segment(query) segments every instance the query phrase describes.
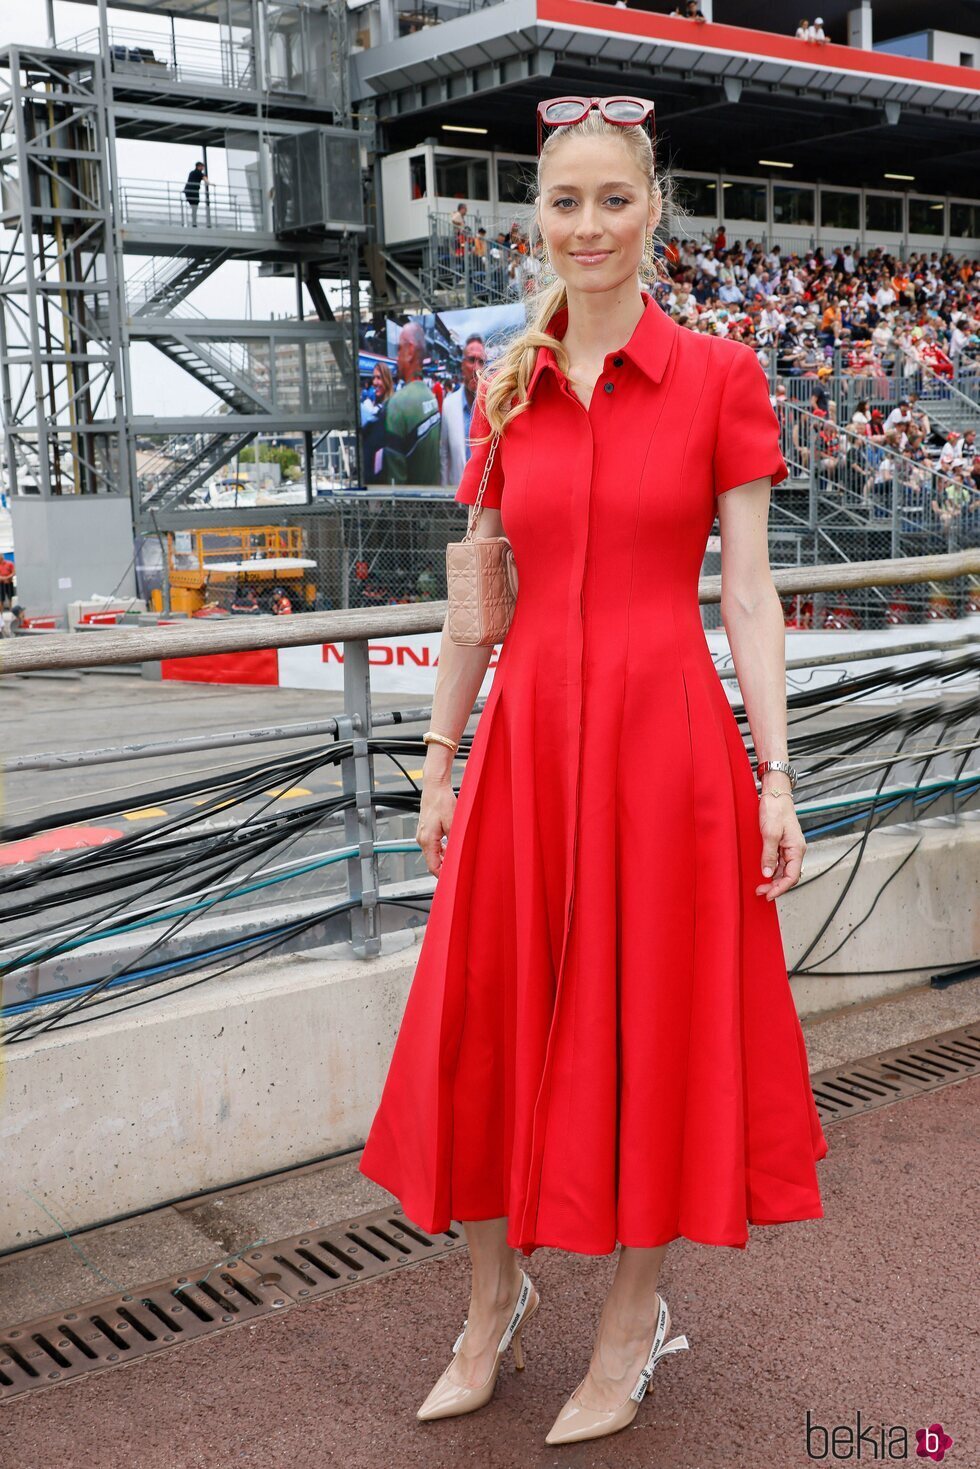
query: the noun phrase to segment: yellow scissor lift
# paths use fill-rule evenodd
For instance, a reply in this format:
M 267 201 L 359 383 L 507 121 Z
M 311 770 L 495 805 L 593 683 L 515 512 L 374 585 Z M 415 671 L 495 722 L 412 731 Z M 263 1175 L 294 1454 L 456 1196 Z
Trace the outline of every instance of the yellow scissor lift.
M 229 594 L 217 600 L 229 603 L 237 587 L 250 584 L 258 593 L 280 584 L 288 593 L 296 611 L 313 606 L 316 596 L 316 583 L 309 577 L 317 562 L 306 556 L 305 530 L 292 526 L 250 526 L 167 532 L 167 568 L 171 611 L 192 614 L 214 599 L 213 591 L 226 586 Z M 155 589 L 150 596 L 155 611 L 163 610 L 162 592 Z

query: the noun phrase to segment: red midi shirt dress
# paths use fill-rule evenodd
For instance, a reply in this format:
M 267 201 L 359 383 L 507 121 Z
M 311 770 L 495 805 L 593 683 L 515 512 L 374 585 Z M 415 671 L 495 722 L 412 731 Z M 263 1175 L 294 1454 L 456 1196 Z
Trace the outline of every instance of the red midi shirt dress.
M 467 760 L 416 969 L 359 1170 L 397 1196 L 408 1219 L 434 1233 L 452 1221 L 507 1217 L 507 1242 L 528 1257 L 541 1245 L 593 1255 L 685 1238 L 744 1249 L 748 1226 L 823 1217 L 815 1163 L 828 1152 L 810 1087 L 804 1040 L 787 975 L 776 905 L 753 891 L 762 878 L 758 795 L 749 757 L 708 648 L 700 617 L 697 582 L 719 495 L 761 476 L 787 476 L 765 374 L 749 346 L 681 328 L 643 291 L 645 311 L 625 346 L 607 356 L 587 410 L 571 389 L 550 348 L 539 347 L 529 386 L 532 406 L 506 426 L 482 502 L 498 508 L 519 570 L 517 603 Z M 474 445 L 455 499 L 474 502 L 490 446 Z M 478 391 L 471 437 L 487 431 Z M 548 322 L 554 337 L 568 324 L 565 307 Z

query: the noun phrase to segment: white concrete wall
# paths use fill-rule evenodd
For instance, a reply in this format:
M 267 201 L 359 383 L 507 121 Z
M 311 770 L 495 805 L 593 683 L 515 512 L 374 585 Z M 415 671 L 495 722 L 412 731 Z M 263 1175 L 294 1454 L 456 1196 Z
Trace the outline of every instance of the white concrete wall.
M 373 1116 L 414 969 L 422 928 L 386 936 L 382 957 L 369 963 L 350 958 L 346 946 L 255 965 L 126 1013 L 9 1048 L 0 1102 L 0 1156 L 5 1187 L 0 1194 L 0 1249 L 58 1233 L 41 1204 L 69 1229 L 361 1144 Z M 849 974 L 846 979 L 798 978 L 792 984 L 800 1014 L 811 1014 L 921 984 L 936 969 L 980 953 L 980 812 L 960 818 L 891 829 L 871 836 L 858 877 L 808 963 Z M 810 845 L 802 884 L 779 901 L 780 922 L 790 966 L 808 946 L 852 872 L 854 836 Z M 868 920 L 859 926 L 885 879 L 897 872 Z M 918 850 L 899 872 L 900 863 L 917 841 Z
M 124 599 L 135 596 L 132 513 L 129 497 L 66 495 L 47 499 L 36 496 L 12 496 L 9 501 L 17 572 L 17 596 L 29 614 L 64 611 L 69 603 L 93 596 L 114 594 Z

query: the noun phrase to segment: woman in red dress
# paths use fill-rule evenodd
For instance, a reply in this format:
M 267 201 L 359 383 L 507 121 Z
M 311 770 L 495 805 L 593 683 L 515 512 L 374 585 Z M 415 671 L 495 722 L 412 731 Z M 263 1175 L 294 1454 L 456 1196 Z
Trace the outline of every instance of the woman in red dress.
M 359 1169 L 399 1198 L 408 1218 L 432 1233 L 462 1222 L 473 1268 L 468 1316 L 449 1363 L 417 1414 L 423 1420 L 468 1412 L 488 1401 L 508 1344 L 522 1367 L 521 1331 L 541 1300 L 520 1261 L 542 1245 L 585 1254 L 620 1253 L 588 1369 L 546 1437 L 550 1444 L 609 1433 L 631 1422 L 661 1355 L 688 1346 L 686 1336 L 667 1341 L 671 1321 L 657 1281 L 671 1239 L 744 1249 L 749 1228 L 823 1216 L 814 1163 L 828 1151 L 809 1084 L 806 1050 L 788 978 L 774 899 L 798 883 L 805 844 L 793 803 L 787 744 L 783 615 L 768 565 L 767 522 L 770 487 L 787 476 L 765 375 L 750 346 L 686 329 L 669 319 L 643 285 L 659 273 L 652 240 L 671 182 L 656 172 L 650 133 L 586 102 L 541 143 L 535 218 L 546 251 L 529 322 L 478 384 L 468 461 L 455 498 L 471 505 L 485 479 L 476 535 L 509 537 L 520 578 L 517 602 L 456 799 L 451 784 L 452 760 L 492 651 L 442 640 L 417 837 L 438 883 L 384 1088 Z M 747 708 L 762 792 L 703 634 L 698 577 L 716 514 L 722 531 L 722 612 Z M 489 429 L 503 430 L 491 459 Z

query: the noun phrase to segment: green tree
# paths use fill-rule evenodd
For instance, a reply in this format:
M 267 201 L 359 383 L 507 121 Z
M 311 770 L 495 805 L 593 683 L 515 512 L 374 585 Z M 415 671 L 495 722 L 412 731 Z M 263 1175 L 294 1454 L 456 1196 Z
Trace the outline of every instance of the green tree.
M 259 462 L 266 463 L 278 463 L 282 469 L 284 477 L 288 477 L 286 472 L 291 469 L 298 469 L 300 465 L 300 455 L 295 449 L 284 447 L 278 447 L 262 444 L 259 451 Z M 241 462 L 248 463 L 256 462 L 255 446 L 246 446 L 240 453 L 239 458 Z

